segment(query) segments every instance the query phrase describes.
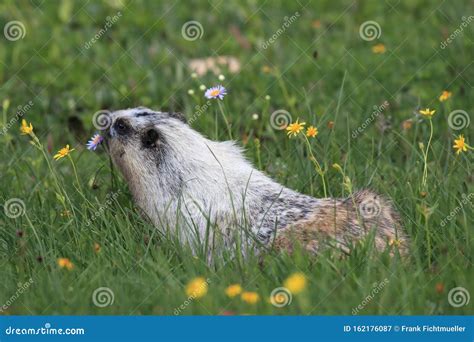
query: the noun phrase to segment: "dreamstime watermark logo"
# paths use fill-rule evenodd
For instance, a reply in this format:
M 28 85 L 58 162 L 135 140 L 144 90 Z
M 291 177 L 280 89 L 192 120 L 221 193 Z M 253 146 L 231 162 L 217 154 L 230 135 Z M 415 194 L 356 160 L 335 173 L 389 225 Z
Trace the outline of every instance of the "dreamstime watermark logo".
M 104 26 L 98 31 L 96 33 L 90 40 L 85 43 L 83 47 L 87 50 L 91 48 L 98 40 L 100 40 L 103 35 L 105 35 L 108 30 L 122 17 L 122 14 L 119 10 L 115 15 L 111 16 L 107 16 L 106 19 Z
M 14 117 L 12 117 L 0 131 L 0 135 L 2 135 L 6 134 L 8 130 L 20 120 L 34 105 L 33 101 L 29 101 L 26 105 L 19 105 L 16 112 Z
M 99 130 L 105 130 L 109 128 L 112 122 L 111 113 L 110 111 L 106 110 L 100 110 L 93 114 L 92 122 L 95 128 Z
M 278 130 L 283 130 L 292 122 L 292 118 L 291 114 L 287 111 L 282 109 L 281 109 L 274 111 L 271 115 L 270 120 L 270 124 L 273 129 Z
M 451 129 L 456 130 L 460 130 L 465 128 L 469 126 L 470 124 L 470 119 L 469 115 L 466 111 L 459 109 L 458 109 L 449 113 L 448 118 L 448 124 Z
M 373 284 L 372 289 L 369 295 L 367 295 L 361 303 L 356 307 L 352 309 L 352 315 L 356 315 L 368 305 L 375 297 L 389 282 L 389 281 L 386 277 L 384 280 L 378 283 L 376 282 Z
M 195 111 L 191 118 L 188 120 L 188 124 L 190 125 L 195 121 L 204 113 L 208 110 L 212 102 L 208 101 L 203 105 L 202 106 L 196 105 L 195 107 Z
M 210 278 L 206 278 L 199 286 L 194 289 L 194 290 L 187 298 L 182 304 L 173 310 L 174 315 L 180 315 L 182 311 L 183 311 L 197 298 L 198 298 L 200 293 L 204 291 L 205 293 L 211 282 Z
M 112 305 L 114 302 L 115 296 L 114 298 L 114 293 L 110 288 L 106 287 L 100 287 L 96 289 L 95 289 L 92 295 L 92 301 L 94 305 L 101 308 Z
M 185 40 L 192 41 L 202 38 L 204 31 L 202 24 L 197 21 L 193 20 L 185 23 L 182 27 L 181 32 L 182 36 Z
M 24 25 L 21 21 L 14 20 L 7 23 L 4 27 L 4 35 L 7 40 L 12 41 L 16 41 L 25 37 L 26 33 L 26 29 Z
M 285 15 L 283 24 L 278 29 L 271 37 L 262 44 L 262 48 L 265 50 L 266 49 L 271 45 L 284 33 L 285 33 L 288 28 L 300 17 L 300 13 L 297 11 L 290 17 L 286 16 Z
M 380 38 L 382 31 L 380 25 L 375 21 L 369 20 L 371 21 L 366 21 L 360 25 L 359 30 L 359 35 L 363 40 L 368 41 L 372 41 L 376 39 Z
M 30 279 L 24 283 L 19 285 L 15 293 L 1 306 L 0 307 L 0 313 L 3 312 L 9 308 L 20 296 L 22 294 L 34 283 L 34 281 L 30 276 Z
M 471 202 L 471 197 L 474 197 L 474 193 L 469 193 L 469 195 L 463 194 L 460 196 L 462 197 L 461 204 L 457 206 L 441 221 L 440 225 L 443 227 L 456 216 L 458 215 L 458 214 L 462 209 L 464 205 Z
M 457 36 L 461 34 L 466 27 L 474 20 L 474 16 L 470 15 L 472 16 L 467 17 L 463 16 L 462 18 L 462 22 L 458 28 L 451 34 L 449 36 L 447 39 L 440 43 L 440 47 L 441 49 L 445 49 Z
M 359 205 L 359 210 L 362 217 L 366 219 L 370 219 L 378 216 L 381 212 L 381 205 L 380 201 L 375 198 L 368 198 L 363 200 L 362 200 L 360 204 Z
M 470 294 L 469 292 L 466 288 L 462 287 L 455 287 L 450 290 L 448 294 L 448 301 L 450 305 L 456 308 L 458 308 L 464 306 L 468 304 L 470 300 Z
M 280 308 L 290 305 L 292 301 L 292 295 L 290 290 L 284 287 L 278 287 L 274 289 L 273 289 L 270 296 L 270 301 L 273 306 Z
M 25 213 L 26 209 L 25 203 L 21 199 L 17 198 L 11 198 L 4 203 L 4 211 L 6 216 L 10 218 L 17 218 L 21 216 Z
M 384 101 L 381 105 L 377 106 L 377 105 L 374 106 L 371 115 L 358 127 L 352 131 L 352 138 L 354 139 L 366 129 L 381 113 L 389 107 L 389 105 L 388 101 Z
M 10 326 L 5 329 L 5 334 L 8 335 L 85 335 L 85 328 L 53 328 L 49 322 L 44 324 L 44 327 L 34 328 L 31 327 L 27 328 L 18 328 Z
M 103 213 L 107 210 L 109 210 L 113 203 L 117 198 L 121 192 L 121 190 L 111 193 L 107 194 L 105 199 L 99 207 L 99 209 L 94 212 L 91 217 L 86 223 L 86 226 L 90 226 L 95 219 L 103 215 Z

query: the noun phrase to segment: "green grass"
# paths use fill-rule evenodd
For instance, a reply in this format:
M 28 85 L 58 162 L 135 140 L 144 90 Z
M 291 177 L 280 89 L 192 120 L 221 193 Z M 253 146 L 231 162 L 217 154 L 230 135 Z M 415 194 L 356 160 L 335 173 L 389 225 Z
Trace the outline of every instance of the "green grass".
M 23 117 L 32 122 L 37 135 L 47 150 L 54 174 L 40 151 L 29 144 L 30 137 L 19 135 L 19 120 L 0 136 L 2 147 L 0 162 L 0 204 L 17 197 L 25 203 L 25 214 L 13 220 L 0 211 L 0 305 L 15 297 L 4 314 L 170 314 L 187 300 L 183 286 L 197 275 L 210 279 L 208 294 L 202 299 L 190 301 L 180 314 L 218 314 L 227 309 L 238 314 L 349 314 L 371 293 L 374 283 L 388 282 L 358 314 L 472 314 L 474 300 L 459 309 L 448 304 L 448 290 L 461 285 L 474 296 L 472 201 L 462 204 L 462 195 L 473 194 L 472 151 L 456 156 L 452 148 L 454 136 L 461 133 L 474 145 L 473 123 L 459 132 L 449 128 L 447 117 L 453 109 L 463 109 L 472 115 L 473 45 L 473 23 L 469 25 L 443 50 L 439 44 L 458 28 L 473 6 L 469 1 L 375 1 L 369 2 L 299 1 L 248 2 L 238 5 L 225 1 L 155 4 L 149 1 L 125 1 L 125 6 L 119 6 L 119 1 L 91 2 L 6 1 L 0 5 L 0 25 L 17 19 L 25 25 L 26 37 L 13 42 L 2 38 L 0 49 L 0 100 L 10 99 L 10 107 L 3 109 L 3 128 L 15 115 L 16 108 L 34 102 Z M 164 110 L 180 110 L 189 118 L 205 101 L 198 86 L 220 83 L 212 73 L 195 80 L 185 65 L 192 58 L 231 54 L 239 59 L 243 68 L 235 76 L 224 70 L 226 80 L 222 82 L 230 91 L 223 104 L 235 139 L 246 148 L 246 156 L 256 165 L 284 185 L 317 197 L 323 197 L 322 181 L 306 155 L 303 142 L 270 127 L 270 114 L 280 108 L 305 121 L 319 126 L 319 136 L 312 142 L 316 155 L 326 172 L 329 196 L 346 196 L 341 175 L 330 166 L 338 162 L 357 189 L 371 188 L 392 198 L 412 241 L 410 255 L 406 260 L 373 250 L 368 242 L 360 246 L 348 257 L 329 251 L 317 257 L 298 252 L 291 256 L 271 252 L 260 258 L 251 254 L 248 259 L 225 257 L 208 266 L 204 252 L 194 256 L 189 249 L 163 236 L 139 216 L 124 181 L 119 176 L 114 183 L 107 155 L 85 151 L 84 144 L 93 132 L 92 115 L 101 108 L 116 109 L 141 105 Z M 269 294 L 294 272 L 303 272 L 309 280 L 305 293 L 294 296 L 292 304 L 278 309 L 267 302 Z M 192 124 L 194 128 L 212 138 L 228 139 L 227 129 L 215 103 Z M 438 110 L 433 118 L 434 136 L 428 156 L 427 188 L 422 190 L 423 158 L 418 142 L 429 142 L 429 121 L 415 119 L 413 114 L 420 106 Z M 255 306 L 225 296 L 224 289 L 231 283 L 240 283 L 246 290 L 258 292 L 263 299 Z M 380 115 L 355 139 L 350 136 L 385 99 L 390 105 L 383 116 L 392 126 L 383 132 L 379 129 Z M 201 39 L 187 42 L 180 33 L 183 23 L 197 19 L 205 29 Z M 52 161 L 52 155 L 67 143 L 76 149 L 72 154 L 83 192 L 78 190 L 72 166 L 69 160 Z M 92 292 L 99 287 L 109 287 L 116 297 L 113 304 L 102 309 L 92 303 Z M 378 40 L 366 41 L 359 37 L 359 26 L 370 19 L 379 23 L 382 32 Z M 121 11 L 122 17 L 89 49 L 82 48 L 103 26 L 107 17 Z M 265 51 L 260 46 L 282 26 L 285 16 L 291 17 L 297 10 L 300 15 Z M 76 265 L 72 271 L 58 268 L 56 259 L 66 256 Z M 235 26 L 248 43 L 248 50 L 229 31 Z M 437 98 L 445 88 L 453 92 L 452 98 L 441 104 Z M 373 54 L 371 47 L 382 42 L 388 50 L 383 54 Z M 33 283 L 17 297 L 18 287 L 31 278 Z M 414 118 L 413 127 L 404 132 L 401 123 Z M 107 194 L 116 194 L 117 198 L 104 207 Z M 452 218 L 443 227 L 440 222 L 455 210 Z M 264 65 L 273 69 L 270 73 L 261 72 Z M 96 242 L 102 247 L 98 254 L 93 250 Z M 66 206 L 71 215 L 60 215 Z M 329 121 L 335 121 L 333 130 L 327 127 Z M 188 89 L 194 89 L 195 96 L 188 95 Z M 258 120 L 252 120 L 252 113 L 258 113 Z

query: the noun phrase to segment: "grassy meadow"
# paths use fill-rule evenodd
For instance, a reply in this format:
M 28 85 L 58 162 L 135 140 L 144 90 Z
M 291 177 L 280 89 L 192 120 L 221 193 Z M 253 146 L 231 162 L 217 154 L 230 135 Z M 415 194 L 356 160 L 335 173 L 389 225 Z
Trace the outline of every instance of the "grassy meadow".
M 454 141 L 462 133 L 466 144 L 474 145 L 472 85 L 474 78 L 474 9 L 471 1 L 315 1 L 156 1 L 132 0 L 85 1 L 4 0 L 0 5 L 0 25 L 4 28 L 0 50 L 0 144 L 0 314 L 69 314 L 174 315 L 261 314 L 266 315 L 473 314 L 474 303 L 473 236 L 473 150 L 455 152 Z M 346 256 L 329 250 L 316 257 L 298 250 L 292 255 L 271 251 L 260 257 L 252 254 L 247 258 L 226 256 L 208 264 L 205 251 L 195 253 L 160 233 L 138 213 L 125 183 L 101 146 L 93 153 L 84 146 L 96 130 L 93 124 L 94 112 L 141 106 L 162 110 L 183 112 L 194 128 L 212 139 L 228 140 L 230 134 L 246 151 L 246 156 L 258 168 L 289 188 L 317 197 L 346 197 L 349 189 L 369 188 L 392 198 L 411 241 L 409 257 L 391 256 L 390 248 L 380 253 L 367 240 Z M 289 139 L 283 125 L 298 119 L 318 128 L 317 136 L 308 140 L 324 174 L 326 190 L 311 160 L 302 135 Z M 269 298 L 273 290 L 283 286 L 291 289 L 291 302 L 276 306 Z M 206 99 L 202 89 L 221 84 L 229 91 L 222 101 Z M 54 154 L 68 144 L 73 150 L 68 156 L 55 161 Z M 22 120 L 32 124 L 34 136 L 20 133 Z M 203 59 L 233 61 L 210 66 Z M 426 108 L 437 111 L 430 118 L 419 113 Z M 220 104 L 228 122 L 220 114 Z

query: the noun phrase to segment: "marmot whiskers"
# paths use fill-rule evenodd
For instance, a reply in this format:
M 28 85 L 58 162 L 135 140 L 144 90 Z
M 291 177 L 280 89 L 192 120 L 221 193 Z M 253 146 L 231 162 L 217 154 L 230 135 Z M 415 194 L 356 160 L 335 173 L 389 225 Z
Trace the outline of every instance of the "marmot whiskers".
M 209 225 L 216 226 L 226 242 L 232 240 L 233 232 L 245 226 L 258 244 L 292 252 L 296 242 L 313 253 L 329 245 L 349 252 L 354 243 L 373 231 L 376 248 L 382 249 L 390 244 L 398 245 L 402 251 L 406 248 L 406 235 L 400 228 L 398 217 L 388 200 L 368 190 L 359 191 L 349 198 L 341 199 L 326 198 L 320 199 L 301 194 L 277 183 L 251 165 L 242 154 L 242 150 L 231 141 L 219 142 L 209 140 L 188 126 L 180 114 L 157 112 L 146 107 L 122 110 L 111 113 L 107 139 L 108 148 L 114 162 L 124 175 L 136 203 L 159 229 L 169 229 L 188 242 L 209 238 Z

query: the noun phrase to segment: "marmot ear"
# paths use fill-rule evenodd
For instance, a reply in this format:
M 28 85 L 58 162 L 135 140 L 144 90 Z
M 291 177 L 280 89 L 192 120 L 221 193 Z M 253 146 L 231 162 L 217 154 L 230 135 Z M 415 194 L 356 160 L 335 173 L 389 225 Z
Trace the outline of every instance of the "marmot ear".
M 187 120 L 185 116 L 184 115 L 184 114 L 177 112 L 169 112 L 168 115 L 173 118 L 175 118 L 183 122 L 183 123 L 187 123 Z

